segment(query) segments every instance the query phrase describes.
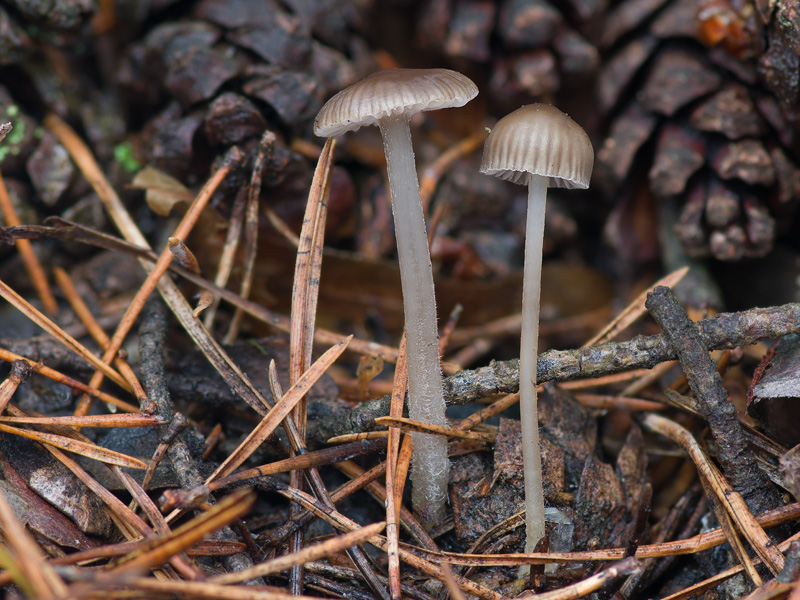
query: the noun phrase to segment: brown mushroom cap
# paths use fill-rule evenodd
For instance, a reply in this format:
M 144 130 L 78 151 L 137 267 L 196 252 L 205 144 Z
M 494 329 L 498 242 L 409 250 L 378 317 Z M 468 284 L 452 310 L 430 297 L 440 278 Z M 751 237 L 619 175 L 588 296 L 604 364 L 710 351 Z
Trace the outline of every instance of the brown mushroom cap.
M 379 70 L 345 89 L 329 100 L 318 113 L 314 125 L 314 134 L 323 137 L 331 137 L 368 125 L 377 125 L 379 120 L 385 117 L 402 113 L 411 116 L 418 112 L 443 108 L 463 106 L 478 94 L 477 86 L 468 78 L 460 73 L 445 69 L 398 69 Z
M 485 143 L 480 172 L 520 184 L 527 184 L 531 174 L 548 177 L 548 187 L 588 189 L 594 159 L 594 152 L 588 136 L 583 129 L 568 116 L 554 107 L 546 104 L 531 104 L 520 108 L 504 117 L 495 125 Z

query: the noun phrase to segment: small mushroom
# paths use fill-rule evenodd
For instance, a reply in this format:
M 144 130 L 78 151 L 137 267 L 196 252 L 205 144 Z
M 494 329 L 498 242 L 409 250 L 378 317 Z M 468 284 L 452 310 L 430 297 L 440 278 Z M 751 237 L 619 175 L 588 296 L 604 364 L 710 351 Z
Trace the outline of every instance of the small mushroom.
M 433 276 L 409 125 L 410 118 L 418 112 L 464 105 L 479 93 L 474 83 L 462 74 L 447 69 L 390 69 L 377 72 L 338 93 L 323 106 L 315 120 L 314 131 L 317 136 L 331 137 L 368 125 L 378 125 L 383 138 L 394 219 L 404 304 L 407 351 L 409 414 L 411 418 L 435 425 L 446 426 L 439 350 Z M 413 433 L 412 503 L 423 525 L 429 528 L 440 522 L 444 515 L 449 465 L 446 438 L 429 434 Z
M 547 187 L 577 188 L 584 189 L 588 187 L 594 160 L 593 148 L 585 131 L 568 116 L 550 105 L 533 104 L 522 107 L 499 120 L 486 140 L 480 172 L 516 183 L 528 185 L 528 204 L 523 285 L 521 340 L 519 371 L 520 403 L 525 484 L 527 551 L 533 551 L 534 546 L 545 534 L 541 460 L 539 441 L 536 387 L 542 252 Z

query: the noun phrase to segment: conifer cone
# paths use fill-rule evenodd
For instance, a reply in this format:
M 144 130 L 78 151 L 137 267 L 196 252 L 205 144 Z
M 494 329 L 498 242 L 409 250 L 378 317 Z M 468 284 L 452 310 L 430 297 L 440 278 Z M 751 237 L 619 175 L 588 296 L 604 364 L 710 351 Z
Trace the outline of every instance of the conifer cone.
M 370 1 L 336 0 L 198 0 L 187 2 L 158 0 L 148 3 L 106 3 L 102 11 L 97 0 L 67 0 L 53 4 L 10 0 L 0 5 L 0 117 L 15 127 L 0 149 L 3 173 L 11 189 L 27 203 L 60 209 L 91 193 L 87 185 L 82 185 L 66 152 L 48 131 L 37 127 L 46 112 L 53 112 L 78 127 L 119 188 L 130 182 L 128 177 L 116 178 L 115 152 L 128 132 L 135 160 L 161 169 L 189 186 L 203 183 L 213 162 L 236 144 L 250 160 L 228 177 L 214 201 L 221 204 L 250 179 L 251 166 L 264 130 L 274 131 L 277 140 L 262 173 L 262 192 L 290 206 L 281 216 L 290 221 L 302 210 L 311 178 L 312 162 L 288 148 L 293 138 L 307 136 L 311 121 L 324 100 L 365 73 L 353 63 L 369 53 L 355 29 Z M 343 170 L 334 181 L 347 176 Z
M 36 118 L 29 114 L 33 98 L 48 95 L 48 101 L 57 106 L 64 106 L 64 92 L 58 88 L 62 85 L 51 66 L 69 50 L 72 56 L 79 57 L 87 53 L 86 44 L 76 43 L 90 36 L 92 19 L 97 11 L 96 0 L 71 0 L 55 3 L 44 3 L 21 0 L 10 0 L 0 4 L 0 67 L 4 68 L 0 76 L 0 122 L 11 122 L 14 128 L 0 149 L 0 162 L 5 176 L 24 177 L 26 162 L 41 143 L 37 141 L 42 135 L 35 134 Z
M 678 201 L 683 204 L 676 232 L 688 254 L 730 260 L 767 255 L 782 224 L 788 223 L 800 200 L 800 168 L 798 164 L 798 58 L 800 54 L 800 24 L 797 0 L 757 3 L 744 0 L 626 0 L 611 8 L 599 45 L 606 57 L 597 82 L 598 107 L 609 117 L 609 132 L 597 154 L 597 180 L 611 198 L 620 199 L 607 223 L 606 234 L 617 247 L 631 249 L 624 222 L 642 203 Z M 635 259 L 651 258 L 642 243 L 634 248 Z
M 131 49 L 118 77 L 126 93 L 131 119 L 139 122 L 143 135 L 139 145 L 146 161 L 188 184 L 196 184 L 207 176 L 210 164 L 235 144 L 253 161 L 263 131 L 275 132 L 277 141 L 265 165 L 262 182 L 263 193 L 288 205 L 306 196 L 311 176 L 310 162 L 289 148 L 292 138 L 304 132 L 325 99 L 358 78 L 357 70 L 348 55 L 359 56 L 363 45 L 352 30 L 359 17 L 357 4 L 343 0 L 312 1 L 308 0 L 204 0 L 188 5 L 184 15 L 168 14 L 170 20 L 155 24 Z M 228 177 L 220 194 L 228 197 L 250 178 L 250 162 Z
M 73 87 L 64 81 L 72 65 L 82 62 L 91 51 L 85 41 L 91 37 L 93 19 L 97 12 L 97 2 L 93 0 L 69 0 L 53 3 L 8 0 L 0 5 L 0 123 L 11 123 L 12 129 L 0 145 L 0 168 L 11 200 L 23 223 L 38 223 L 43 216 L 56 212 L 67 218 L 96 226 L 101 220 L 86 216 L 91 210 L 89 201 L 81 202 L 88 192 L 75 175 L 76 170 L 64 149 L 47 130 L 40 127 L 46 97 L 48 107 L 65 114 Z M 40 256 L 46 261 L 49 248 L 46 244 L 38 244 Z M 0 224 L 6 224 L 0 215 Z
M 17 63 L 38 42 L 60 47 L 66 47 L 73 44 L 86 34 L 98 9 L 96 0 L 65 0 L 58 2 L 32 2 L 28 0 L 7 0 L 0 7 L 0 63 L 5 64 Z
M 598 66 L 598 51 L 583 33 L 600 19 L 606 3 L 589 0 L 571 0 L 567 2 L 540 0 L 423 0 L 417 20 L 416 43 L 427 52 L 459 62 L 469 61 L 485 68 L 488 84 L 487 95 L 503 110 L 512 110 L 534 98 L 550 98 L 563 87 L 572 87 L 590 77 Z

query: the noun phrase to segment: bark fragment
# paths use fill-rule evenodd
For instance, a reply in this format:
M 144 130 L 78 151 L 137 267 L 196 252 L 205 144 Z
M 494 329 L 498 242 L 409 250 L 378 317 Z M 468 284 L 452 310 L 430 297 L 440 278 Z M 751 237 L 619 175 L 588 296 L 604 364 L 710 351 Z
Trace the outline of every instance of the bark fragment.
M 770 437 L 789 448 L 800 443 L 800 433 L 797 426 L 797 411 L 800 405 L 800 337 L 793 335 L 782 339 L 774 350 L 764 360 L 754 376 L 752 388 L 748 391 L 747 413 L 756 419 Z

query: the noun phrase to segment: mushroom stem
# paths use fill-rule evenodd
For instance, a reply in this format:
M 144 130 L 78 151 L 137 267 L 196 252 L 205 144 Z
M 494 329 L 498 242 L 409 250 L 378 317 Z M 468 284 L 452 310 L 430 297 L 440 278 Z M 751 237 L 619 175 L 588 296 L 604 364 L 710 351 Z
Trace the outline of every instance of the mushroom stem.
M 384 144 L 397 242 L 405 316 L 405 328 L 407 339 L 407 355 L 409 414 L 410 418 L 435 425 L 446 426 L 445 408 L 438 342 L 438 334 L 432 268 L 415 164 L 408 117 L 404 115 L 393 115 L 382 118 L 379 122 Z M 446 438 L 429 434 L 413 433 L 412 503 L 424 526 L 430 528 L 444 518 L 449 465 Z
M 526 531 L 526 552 L 532 552 L 536 544 L 545 534 L 544 507 L 541 460 L 539 437 L 536 382 L 537 376 L 538 341 L 543 237 L 548 177 L 532 174 L 529 179 L 523 287 L 520 361 L 519 371 L 520 407 L 522 430 L 522 447 L 525 479 Z

